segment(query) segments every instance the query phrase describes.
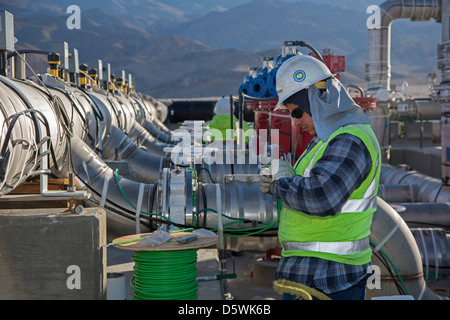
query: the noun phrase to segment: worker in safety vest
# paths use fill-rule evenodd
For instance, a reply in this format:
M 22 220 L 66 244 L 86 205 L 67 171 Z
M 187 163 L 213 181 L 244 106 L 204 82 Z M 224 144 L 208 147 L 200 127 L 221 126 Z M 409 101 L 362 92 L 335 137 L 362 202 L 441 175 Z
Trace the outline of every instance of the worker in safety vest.
M 300 126 L 314 137 L 312 141 L 293 167 L 285 161 L 280 160 L 261 171 L 261 192 L 270 193 L 282 200 L 284 205 L 281 211 L 278 234 L 282 249 L 282 256 L 277 271 L 277 278 L 296 282 L 308 286 L 326 294 L 329 298 L 339 300 L 365 300 L 366 284 L 370 269 L 372 252 L 369 244 L 372 216 L 377 207 L 377 192 L 381 167 L 380 148 L 376 137 L 370 126 L 370 121 L 361 108 L 356 105 L 343 86 L 320 60 L 307 55 L 301 55 L 290 58 L 282 65 L 277 73 L 276 84 L 279 100 L 275 110 L 283 106 L 289 109 L 293 118 L 297 118 Z M 297 296 L 284 293 L 283 299 L 291 299 Z
M 223 97 L 216 102 L 214 110 L 214 115 L 213 119 L 209 123 L 209 132 L 212 136 L 211 135 L 211 140 L 229 140 L 237 138 L 237 125 L 238 119 L 233 115 L 233 137 L 231 132 L 230 97 Z M 251 129 L 249 125 L 243 120 L 243 128 L 242 129 L 244 134 L 248 129 Z M 250 140 L 246 134 L 244 137 L 244 141 L 247 142 Z

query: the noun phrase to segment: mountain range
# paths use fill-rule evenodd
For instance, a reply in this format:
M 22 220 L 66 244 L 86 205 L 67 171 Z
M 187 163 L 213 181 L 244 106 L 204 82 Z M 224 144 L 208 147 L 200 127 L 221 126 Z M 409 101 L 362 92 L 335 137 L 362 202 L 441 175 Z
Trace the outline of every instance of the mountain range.
M 346 56 L 346 71 L 342 75 L 342 80 L 365 87 L 364 73 L 368 55 L 367 5 L 382 1 L 346 0 L 287 1 L 277 0 L 163 0 L 88 0 L 0 0 L 0 10 L 5 9 L 14 14 L 15 24 L 16 48 L 48 49 L 50 42 L 68 41 L 70 47 L 79 49 L 80 61 L 94 67 L 98 59 L 110 64 L 117 75 L 122 69 L 132 74 L 138 91 L 159 98 L 190 98 L 236 94 L 249 67 L 261 66 L 261 57 L 279 54 L 284 40 L 304 40 L 320 50 L 330 49 L 334 54 Z M 409 21 L 397 20 L 392 25 L 392 82 L 398 84 L 406 80 L 413 84 L 424 85 L 427 73 L 436 72 L 437 45 L 440 40 L 441 26 L 434 21 L 415 23 Z M 79 5 L 81 12 L 81 28 L 69 30 L 66 25 L 69 14 L 65 12 L 69 5 Z M 36 72 L 44 72 L 47 66 L 45 56 L 29 56 L 28 58 Z

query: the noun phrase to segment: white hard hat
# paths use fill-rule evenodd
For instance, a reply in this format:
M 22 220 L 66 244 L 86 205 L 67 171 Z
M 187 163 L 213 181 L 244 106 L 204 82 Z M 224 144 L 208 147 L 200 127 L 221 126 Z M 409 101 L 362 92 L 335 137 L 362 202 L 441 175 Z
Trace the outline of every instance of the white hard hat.
M 308 88 L 312 85 L 333 75 L 325 64 L 319 60 L 309 55 L 297 55 L 290 58 L 285 62 L 281 66 L 277 72 L 276 79 L 276 88 L 279 100 L 274 110 L 279 109 L 285 100 L 294 94 L 304 89 Z
M 223 97 L 217 101 L 215 105 L 214 112 L 217 115 L 229 115 L 230 113 L 230 98 L 228 97 Z

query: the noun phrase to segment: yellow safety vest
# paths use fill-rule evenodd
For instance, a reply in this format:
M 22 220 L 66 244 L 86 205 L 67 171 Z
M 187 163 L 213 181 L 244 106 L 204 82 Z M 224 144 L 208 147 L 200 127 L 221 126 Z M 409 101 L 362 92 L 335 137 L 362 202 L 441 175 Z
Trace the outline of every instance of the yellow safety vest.
M 212 139 L 213 140 L 217 139 L 219 140 L 230 139 L 234 139 L 237 135 L 236 127 L 234 125 L 234 137 L 230 137 L 229 133 L 231 133 L 226 130 L 231 130 L 230 125 L 230 115 L 215 115 L 209 124 L 209 128 L 219 130 L 221 134 L 221 139 L 217 137 L 213 136 Z M 247 131 L 250 127 L 244 120 L 243 123 L 243 132 Z M 237 118 L 233 115 L 234 124 L 236 124 L 237 120 Z M 249 140 L 248 136 L 245 136 L 245 142 L 248 142 Z
M 347 133 L 355 135 L 361 139 L 369 151 L 372 161 L 372 167 L 366 179 L 350 196 L 343 206 L 341 212 L 334 216 L 328 216 L 322 217 L 310 215 L 284 206 L 280 214 L 280 220 L 278 236 L 283 248 L 281 256 L 310 256 L 355 265 L 361 265 L 370 262 L 372 253 L 369 243 L 369 237 L 373 214 L 377 207 L 377 192 L 381 168 L 380 149 L 376 136 L 369 125 L 358 124 L 343 127 L 334 132 L 326 142 L 319 141 L 316 146 L 297 162 L 296 174 L 301 176 L 308 177 L 313 166 L 322 156 L 329 142 L 339 134 Z

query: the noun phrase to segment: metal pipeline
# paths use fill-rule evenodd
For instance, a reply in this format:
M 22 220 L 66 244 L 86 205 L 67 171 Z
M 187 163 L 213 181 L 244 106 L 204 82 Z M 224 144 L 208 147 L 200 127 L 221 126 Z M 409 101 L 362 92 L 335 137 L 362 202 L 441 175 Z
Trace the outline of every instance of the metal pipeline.
M 415 238 L 418 245 L 423 263 L 425 280 L 437 280 L 441 278 L 448 278 L 450 271 L 450 234 L 446 233 L 444 229 L 432 228 L 413 228 L 411 231 Z
M 441 112 L 442 105 L 438 101 L 434 101 L 429 99 L 415 99 L 413 100 L 409 100 L 398 102 L 394 102 L 393 108 L 388 109 L 390 113 L 389 118 L 392 120 L 415 121 L 414 120 L 441 120 Z
M 32 85 L 30 81 L 14 80 L 4 77 L 0 77 L 0 126 L 1 130 L 0 169 L 0 194 L 5 194 L 9 192 L 29 177 L 41 173 L 38 169 L 39 162 L 44 156 L 49 155 L 48 168 L 61 168 L 66 160 L 66 154 L 68 139 L 67 132 L 64 131 L 62 124 L 63 119 L 57 115 L 57 111 L 62 112 L 61 102 L 56 99 L 52 99 L 48 93 Z M 44 144 L 48 144 L 46 153 L 40 153 L 40 147 Z
M 126 160 L 130 168 L 130 174 L 133 180 L 149 183 L 154 183 L 159 179 L 161 170 L 162 168 L 170 166 L 169 160 L 161 156 L 155 156 L 143 150 L 127 135 L 117 127 L 112 126 L 109 135 L 103 142 L 103 156 L 105 159 L 118 160 Z
M 432 203 L 436 202 L 443 203 L 450 202 L 450 188 L 446 188 L 439 179 L 433 178 L 413 170 L 409 171 L 404 167 L 396 167 L 383 163 L 380 178 L 380 184 L 390 184 L 413 185 L 417 185 L 417 191 L 414 197 L 415 201 L 420 202 Z
M 433 18 L 440 22 L 441 16 L 441 1 L 435 0 L 426 0 L 422 1 L 408 0 L 391 0 L 383 2 L 379 7 L 381 15 L 380 20 L 380 28 L 369 29 L 369 61 L 367 65 L 368 90 L 376 90 L 380 88 L 390 89 L 391 67 L 390 63 L 391 37 L 391 25 L 394 20 L 399 19 L 410 19 L 416 21 L 425 21 Z
M 104 112 L 110 120 L 109 124 L 107 126 L 107 138 L 112 127 L 118 127 L 123 133 L 124 129 L 128 130 L 127 135 L 139 146 L 145 147 L 145 150 L 153 156 L 160 157 L 166 157 L 163 148 L 168 145 L 157 141 L 156 141 L 154 137 L 133 118 L 127 118 L 125 122 L 125 117 L 121 117 L 125 113 L 122 108 L 123 105 L 118 105 L 113 101 L 115 100 L 114 96 L 107 96 L 101 93 L 88 92 L 88 94 Z
M 186 99 L 188 100 L 178 99 L 168 100 L 162 99 L 161 102 L 165 104 L 169 111 L 168 118 L 170 122 L 174 123 L 181 122 L 187 120 L 202 120 L 206 121 L 212 119 L 213 115 L 214 117 L 213 111 L 215 103 L 221 98 L 219 97 L 215 98 L 207 99 Z
M 141 120 L 141 125 L 151 134 L 155 137 L 155 139 L 159 141 L 167 144 L 171 142 L 173 140 L 172 139 L 171 135 L 160 130 L 160 129 L 155 123 L 150 121 L 146 119 Z
M 394 203 L 390 205 L 399 213 L 399 214 L 405 221 L 410 228 L 435 227 L 439 227 L 443 228 L 450 229 L 450 203 Z
M 168 107 L 164 104 L 158 100 L 153 99 L 149 100 L 144 98 L 140 98 L 139 101 L 142 101 L 145 108 L 148 112 L 147 120 L 152 122 L 162 131 L 167 134 L 171 133 L 169 129 L 162 123 L 167 119 L 168 113 Z
M 131 213 L 135 211 L 138 206 L 145 212 L 151 213 L 156 212 L 157 206 L 155 199 L 156 199 L 157 184 L 146 184 L 127 179 L 120 175 L 116 175 L 120 185 L 127 199 L 122 194 L 118 184 L 116 182 L 113 170 L 83 141 L 78 137 L 72 137 L 71 145 L 73 165 L 74 170 L 78 179 L 79 188 L 87 188 L 94 193 L 89 200 L 95 201 L 101 208 L 108 204 L 118 208 L 122 211 L 129 212 L 128 216 L 131 220 L 136 218 Z M 131 203 L 136 207 L 134 208 L 129 204 Z
M 94 92 L 82 91 L 54 78 L 45 75 L 41 76 L 46 87 L 29 80 L 15 80 L 4 77 L 0 79 L 1 126 L 2 130 L 1 151 L 1 185 L 0 194 L 6 194 L 31 175 L 36 175 L 43 172 L 37 171 L 40 159 L 47 154 L 39 154 L 39 146 L 48 142 L 47 153 L 51 152 L 50 160 L 47 166 L 57 176 L 66 176 L 70 169 L 68 165 L 68 143 L 71 138 L 77 137 L 99 153 L 104 158 L 127 160 L 133 178 L 141 182 L 152 183 L 160 178 L 160 169 L 170 165 L 161 150 L 162 146 L 151 150 L 151 136 L 139 127 L 135 120 L 137 114 L 136 107 L 124 99 L 115 104 L 113 96 L 108 97 Z M 145 143 L 148 151 L 157 151 L 157 156 L 141 149 L 122 131 L 114 125 L 119 124 L 125 129 L 134 132 L 141 130 L 139 137 L 141 143 Z
M 153 183 L 159 179 L 161 168 L 169 166 L 169 162 L 164 158 L 164 153 L 160 152 L 156 155 L 145 151 L 136 144 L 125 132 L 132 130 L 136 130 L 135 116 L 137 112 L 132 104 L 122 96 L 112 96 L 105 99 L 101 99 L 100 94 L 96 94 L 94 100 L 89 98 L 95 94 L 91 91 L 84 91 L 72 90 L 72 95 L 79 95 L 72 102 L 66 101 L 62 104 L 67 109 L 71 106 L 71 110 L 66 110 L 66 114 L 74 113 L 73 108 L 77 109 L 80 115 L 87 115 L 78 117 L 78 121 L 73 121 L 80 127 L 85 127 L 87 132 L 81 132 L 76 135 L 80 137 L 96 150 L 101 150 L 102 157 L 106 159 L 118 160 L 127 160 L 130 171 L 128 176 L 137 181 L 148 183 Z M 112 119 L 113 105 L 114 101 L 118 101 L 116 107 L 117 115 L 124 115 L 121 129 L 113 125 L 107 125 L 103 123 L 105 119 Z M 61 90 L 67 90 L 68 87 L 60 82 Z M 62 95 L 59 91 L 57 94 Z
M 128 135 L 138 146 L 145 148 L 146 151 L 156 156 L 165 157 L 166 153 L 163 150 L 164 148 L 169 146 L 169 144 L 163 143 L 156 140 L 153 135 L 152 135 L 143 127 L 138 123 L 134 121 L 131 126 Z
M 398 184 L 380 184 L 379 187 L 378 196 L 388 203 L 396 202 L 397 203 L 411 202 L 415 202 L 416 200 L 418 190 L 418 186 L 414 184 L 404 184 L 406 185 Z
M 402 279 L 407 289 L 409 294 L 413 296 L 415 300 L 436 300 L 443 299 L 428 288 L 424 278 L 421 255 L 413 235 L 404 221 L 396 211 L 382 199 L 378 198 L 377 201 L 378 207 L 373 217 L 370 239 L 374 246 L 372 260 L 373 265 L 380 267 L 381 277 L 381 288 L 367 289 L 367 297 L 398 295 L 399 293 L 394 283 L 391 275 L 381 261 L 375 256 L 381 254 L 389 257 Z M 398 276 L 394 276 L 398 282 L 399 280 Z

